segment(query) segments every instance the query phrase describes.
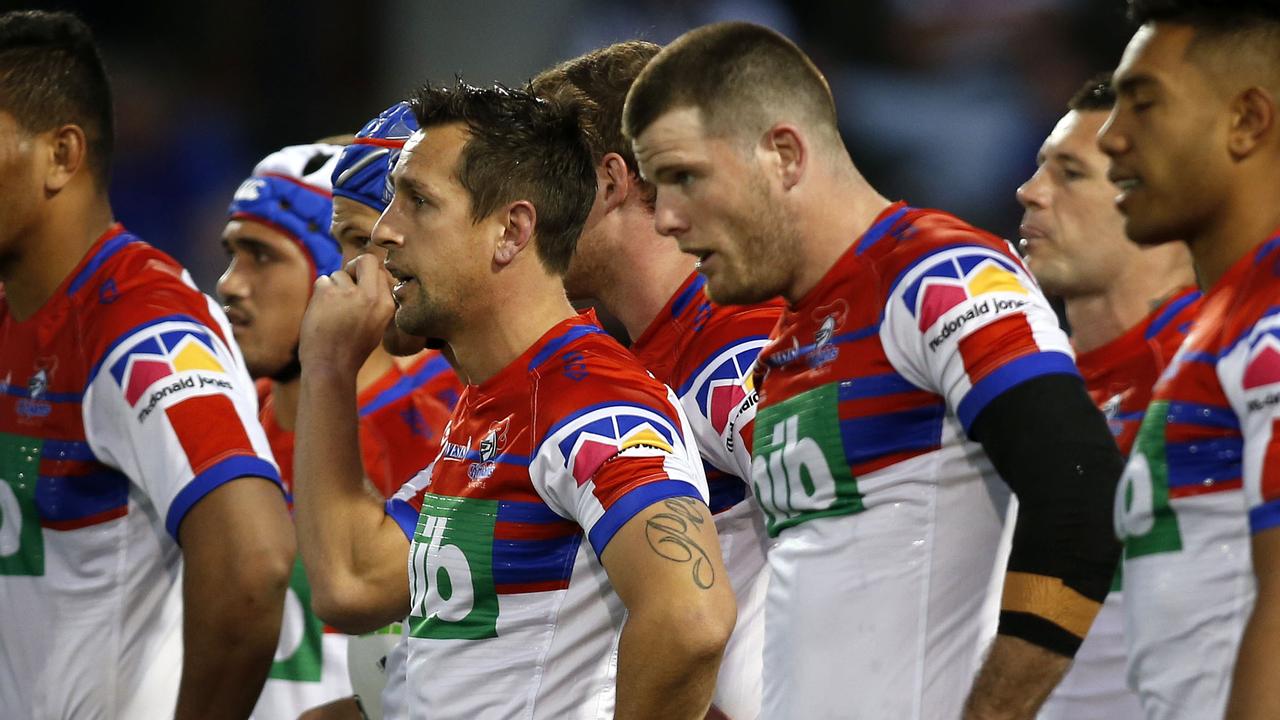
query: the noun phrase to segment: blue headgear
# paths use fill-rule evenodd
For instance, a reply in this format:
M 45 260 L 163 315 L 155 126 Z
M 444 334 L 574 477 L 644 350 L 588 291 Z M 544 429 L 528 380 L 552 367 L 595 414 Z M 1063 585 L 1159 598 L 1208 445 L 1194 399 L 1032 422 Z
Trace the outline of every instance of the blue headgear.
M 402 102 L 389 108 L 368 123 L 357 133 L 353 142 L 344 149 L 333 171 L 332 180 L 333 194 L 351 199 L 381 212 L 387 208 L 391 194 L 389 175 L 405 142 L 419 127 L 409 104 Z
M 243 182 L 237 190 L 228 209 L 229 219 L 244 219 L 265 224 L 282 232 L 300 244 L 313 264 L 317 276 L 331 273 L 341 268 L 342 256 L 340 247 L 329 231 L 332 218 L 332 196 L 330 190 L 330 176 L 343 146 L 324 144 L 289 146 L 264 158 L 254 169 L 252 176 Z

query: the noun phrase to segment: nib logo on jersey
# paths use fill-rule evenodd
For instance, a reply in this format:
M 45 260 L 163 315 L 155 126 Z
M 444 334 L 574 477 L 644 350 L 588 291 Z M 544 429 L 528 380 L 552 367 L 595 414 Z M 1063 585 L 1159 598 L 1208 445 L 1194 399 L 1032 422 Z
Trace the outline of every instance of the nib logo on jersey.
M 136 409 L 141 406 L 137 418 L 141 423 L 167 398 L 173 398 L 206 388 L 228 389 L 233 386 L 226 380 L 226 370 L 217 358 L 212 340 L 205 331 L 192 328 L 183 328 L 158 333 L 136 341 L 111 367 L 112 375 L 123 390 L 126 402 Z
M 568 467 L 580 487 L 589 481 L 604 462 L 624 451 L 636 448 L 645 448 L 661 454 L 673 454 L 675 445 L 675 432 L 666 422 L 659 420 L 657 416 L 645 417 L 650 413 L 632 412 L 628 409 L 605 408 L 585 413 L 573 425 L 573 429 L 557 443 Z
M 1272 386 L 1280 385 L 1280 339 L 1276 335 L 1280 330 L 1273 330 L 1258 338 L 1248 352 L 1242 383 L 1244 391 L 1251 396 L 1247 403 L 1248 412 L 1254 412 L 1270 408 L 1280 403 L 1280 390 Z M 1256 396 L 1255 391 L 1269 387 L 1271 389 Z
M 903 296 L 904 303 L 922 332 L 934 331 L 928 339 L 929 350 L 936 351 L 940 345 L 968 326 L 980 326 L 1007 312 L 1018 310 L 1026 304 L 1029 292 L 1012 261 L 992 254 L 978 253 L 961 253 L 936 260 L 909 285 Z

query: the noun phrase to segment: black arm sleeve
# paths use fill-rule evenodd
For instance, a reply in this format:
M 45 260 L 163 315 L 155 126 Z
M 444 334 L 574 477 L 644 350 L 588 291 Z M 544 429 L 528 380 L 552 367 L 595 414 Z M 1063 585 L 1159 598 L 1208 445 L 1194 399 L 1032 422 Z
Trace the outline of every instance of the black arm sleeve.
M 971 429 L 973 438 L 982 444 L 994 467 L 1020 500 L 1006 582 L 1006 596 L 1000 619 L 1000 633 L 1016 636 L 1062 655 L 1073 656 L 1098 606 L 1108 593 L 1120 552 L 1112 524 L 1114 492 L 1125 463 L 1100 411 L 1093 405 L 1079 377 L 1059 373 L 1032 379 L 1004 392 L 981 411 Z M 1011 606 L 1009 596 L 1015 577 L 1024 590 Z

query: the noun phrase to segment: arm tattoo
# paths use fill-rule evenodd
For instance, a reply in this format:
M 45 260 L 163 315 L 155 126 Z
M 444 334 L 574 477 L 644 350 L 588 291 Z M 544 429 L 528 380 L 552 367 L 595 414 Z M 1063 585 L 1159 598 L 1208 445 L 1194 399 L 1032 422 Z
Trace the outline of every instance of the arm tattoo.
M 662 501 L 666 511 L 654 515 L 646 522 L 646 538 L 654 552 L 665 559 L 680 563 L 692 562 L 692 577 L 695 584 L 703 590 L 713 587 L 715 580 L 715 569 L 709 555 L 689 534 L 690 530 L 699 530 L 706 520 L 698 510 L 699 503 L 691 498 L 675 498 Z

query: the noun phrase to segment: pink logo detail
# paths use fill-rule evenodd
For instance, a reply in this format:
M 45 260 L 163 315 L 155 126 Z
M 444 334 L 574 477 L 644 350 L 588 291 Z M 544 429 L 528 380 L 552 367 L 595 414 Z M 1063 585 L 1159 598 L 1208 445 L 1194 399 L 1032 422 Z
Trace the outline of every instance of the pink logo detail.
M 125 394 L 126 400 L 131 406 L 135 404 L 145 391 L 156 382 L 172 374 L 174 369 L 168 362 L 161 360 L 136 359 L 130 367 L 128 384 Z
M 1277 349 L 1276 342 L 1271 338 L 1266 338 L 1247 365 L 1243 379 L 1244 390 L 1280 383 L 1280 349 Z
M 728 424 L 730 415 L 735 407 L 746 398 L 746 393 L 736 379 L 718 384 L 712 387 L 709 394 L 709 415 L 712 425 L 718 433 L 723 433 Z
M 919 329 L 923 332 L 934 325 L 945 313 L 966 300 L 968 296 L 964 288 L 960 285 L 945 281 L 928 283 L 923 291 L 923 297 L 920 303 L 919 320 Z
M 575 455 L 572 472 L 579 487 L 591 479 L 602 464 L 620 451 L 616 442 L 607 442 L 584 437 Z

